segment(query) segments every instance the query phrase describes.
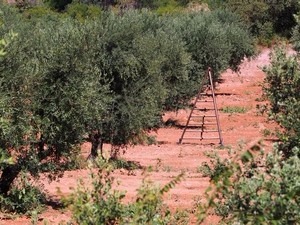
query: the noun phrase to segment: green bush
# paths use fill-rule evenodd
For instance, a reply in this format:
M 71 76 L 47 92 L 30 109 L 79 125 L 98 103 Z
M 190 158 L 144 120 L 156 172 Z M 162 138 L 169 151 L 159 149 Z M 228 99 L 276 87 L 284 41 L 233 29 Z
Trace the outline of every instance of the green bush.
M 50 20 L 50 18 L 56 16 L 60 16 L 59 14 L 47 7 L 43 6 L 36 6 L 27 9 L 23 11 L 23 15 L 25 18 L 32 19 L 43 18 L 47 18 L 47 16 Z
M 71 209 L 73 213 L 73 218 L 76 222 L 76 223 L 85 225 L 88 224 L 116 224 L 122 217 L 124 207 L 121 201 L 125 196 L 124 193 L 112 189 L 113 179 L 110 175 L 111 172 L 109 168 L 105 169 L 106 165 L 101 163 L 98 170 L 96 174 L 91 173 L 91 179 L 92 185 L 91 189 L 82 181 L 80 181 L 75 191 L 69 199 L 67 199 L 67 204 L 71 204 Z
M 97 163 L 98 167 L 97 173 L 91 173 L 90 180 L 92 184 L 91 188 L 87 187 L 81 180 L 71 197 L 64 201 L 71 206 L 74 221 L 79 224 L 172 224 L 172 221 L 183 221 L 175 217 L 173 218 L 167 206 L 163 205 L 163 194 L 169 191 L 176 184 L 181 180 L 183 175 L 180 175 L 162 188 L 157 188 L 150 182 L 145 179 L 142 186 L 138 190 L 136 200 L 132 203 L 123 204 L 122 200 L 125 196 L 125 193 L 115 190 L 112 186 L 115 184 L 114 179 L 111 173 L 113 172 L 112 168 L 107 164 L 102 162 Z
M 300 111 L 299 105 L 300 99 L 299 95 L 300 75 L 300 70 L 298 62 L 298 58 L 296 55 L 292 56 L 288 56 L 286 52 L 283 48 L 278 48 L 271 54 L 271 65 L 264 68 L 266 74 L 264 90 L 270 102 L 270 117 L 279 123 L 285 130 L 280 134 L 280 138 L 283 142 L 283 149 L 288 156 L 293 146 L 299 146 L 300 128 L 300 119 L 299 121 Z
M 78 20 L 82 22 L 87 19 L 94 19 L 101 16 L 102 11 L 100 7 L 92 5 L 90 5 L 79 3 L 73 3 L 68 5 L 66 10 L 65 11 L 66 14 L 73 18 Z
M 40 212 L 43 210 L 46 203 L 46 198 L 45 194 L 41 191 L 41 187 L 35 186 L 29 180 L 25 174 L 22 174 L 16 186 L 12 188 L 7 196 L 0 196 L 0 208 L 2 212 L 12 212 L 22 214 L 30 214 L 34 211 L 36 212 Z
M 205 218 L 210 209 L 214 209 L 215 213 L 222 218 L 220 223 L 229 224 L 298 224 L 300 221 L 299 203 L 300 205 L 299 192 L 299 186 L 298 181 L 300 177 L 300 173 L 299 166 L 300 160 L 298 156 L 299 152 L 298 148 L 293 148 L 293 156 L 285 160 L 281 152 L 275 147 L 273 151 L 267 154 L 256 150 L 260 150 L 260 146 L 253 146 L 253 150 L 247 151 L 241 155 L 237 154 L 230 154 L 230 158 L 222 160 L 218 157 L 214 157 L 211 164 L 206 163 L 202 168 L 211 179 L 212 184 L 211 188 L 207 190 L 206 195 L 207 205 L 200 205 L 198 209 L 198 213 L 199 222 Z
M 221 111 L 225 113 L 231 113 L 229 114 L 238 113 L 246 113 L 247 111 L 248 110 L 244 107 L 236 106 L 228 106 L 221 108 Z

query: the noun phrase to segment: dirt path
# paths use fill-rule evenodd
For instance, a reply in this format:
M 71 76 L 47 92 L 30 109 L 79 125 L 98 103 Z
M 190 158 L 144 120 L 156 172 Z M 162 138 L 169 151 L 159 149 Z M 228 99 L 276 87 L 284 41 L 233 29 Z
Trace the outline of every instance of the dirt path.
M 219 155 L 226 154 L 226 150 L 220 149 L 218 143 L 213 144 L 197 142 L 192 144 L 187 144 L 177 145 L 183 129 L 173 128 L 163 128 L 154 133 L 158 144 L 147 146 L 139 146 L 128 148 L 123 157 L 128 160 L 136 161 L 145 167 L 152 166 L 151 178 L 155 183 L 163 185 L 172 179 L 182 171 L 185 171 L 185 179 L 173 189 L 168 194 L 165 198 L 166 202 L 174 209 L 178 208 L 181 209 L 192 210 L 199 197 L 209 185 L 208 179 L 202 177 L 198 170 L 201 163 L 208 160 L 204 153 L 213 149 L 218 149 Z M 223 138 L 225 147 L 235 149 L 241 144 L 248 146 L 262 139 L 268 149 L 271 146 L 273 139 L 269 137 L 263 137 L 275 128 L 275 124 L 267 121 L 266 116 L 258 113 L 257 106 L 266 103 L 261 101 L 262 91 L 261 84 L 264 78 L 264 74 L 259 67 L 267 65 L 269 61 L 269 55 L 270 50 L 264 48 L 257 58 L 251 61 L 244 62 L 239 75 L 228 70 L 221 76 L 223 80 L 217 87 L 217 93 L 220 93 L 217 98 L 219 109 L 226 107 L 243 107 L 246 111 L 242 113 L 225 113 L 220 110 L 220 119 Z M 44 183 L 47 191 L 52 197 L 59 198 L 56 188 L 60 189 L 61 194 L 66 195 L 71 193 L 70 188 L 75 187 L 77 178 L 87 178 L 88 170 L 79 170 L 77 171 L 67 171 L 62 179 L 58 182 L 54 182 L 50 184 Z M 117 179 L 121 182 L 120 189 L 127 191 L 127 200 L 133 199 L 137 188 L 141 185 L 143 177 L 142 170 L 136 170 L 130 174 L 126 170 L 121 170 L 116 173 Z M 40 216 L 40 224 L 43 224 L 43 220 L 47 220 L 51 224 L 58 224 L 59 221 L 68 220 L 70 213 L 50 208 Z M 189 110 L 181 110 L 176 113 L 165 113 L 164 120 L 171 119 L 180 124 L 185 124 L 189 113 Z M 0 224 L 30 224 L 29 220 L 25 218 L 19 218 L 13 221 L 11 220 L 1 220 Z M 87 154 L 89 150 L 89 146 L 87 144 L 83 146 L 83 153 Z M 209 217 L 208 224 L 215 224 L 217 219 Z M 190 224 L 196 223 L 191 219 Z

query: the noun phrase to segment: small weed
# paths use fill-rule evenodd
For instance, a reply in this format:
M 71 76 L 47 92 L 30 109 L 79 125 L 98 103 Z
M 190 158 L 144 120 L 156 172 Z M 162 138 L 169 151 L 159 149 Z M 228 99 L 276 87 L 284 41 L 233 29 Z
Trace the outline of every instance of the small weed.
M 171 172 L 171 167 L 169 166 L 164 166 L 163 169 L 164 172 Z
M 70 206 L 72 213 L 72 220 L 67 224 L 152 224 L 187 224 L 185 222 L 188 217 L 180 211 L 173 216 L 165 203 L 164 205 L 163 198 L 164 194 L 168 193 L 171 189 L 183 179 L 184 174 L 180 174 L 173 179 L 161 188 L 153 185 L 155 184 L 145 176 L 142 185 L 137 191 L 136 200 L 131 203 L 124 203 L 123 200 L 125 196 L 125 193 L 112 188 L 115 183 L 114 177 L 112 176 L 113 168 L 111 168 L 109 164 L 105 164 L 101 161 L 98 165 L 98 172 L 90 172 L 90 180 L 93 187 L 87 187 L 83 181 L 79 180 L 78 184 L 73 194 L 70 195 L 66 200 Z
M 39 212 L 35 210 L 34 209 L 31 213 L 31 218 L 30 216 L 31 224 L 33 225 L 37 225 L 38 223 L 38 218 L 39 220 L 38 214 Z
M 220 150 L 231 150 L 232 148 L 232 146 L 230 145 L 219 145 L 217 146 L 213 149 Z
M 221 110 L 222 112 L 227 113 L 233 114 L 234 113 L 245 113 L 249 110 L 247 108 L 239 106 L 225 106 L 227 107 L 223 107 Z
M 261 132 L 264 137 L 267 137 L 271 135 L 273 133 L 268 129 L 263 129 Z
M 238 146 L 239 150 L 244 149 L 244 148 L 246 145 L 246 141 L 243 139 L 239 139 L 237 143 L 238 143 Z
M 162 160 L 159 158 L 155 159 L 157 160 L 155 167 L 155 170 L 157 173 L 162 166 Z
M 120 158 L 121 159 L 117 158 L 119 159 L 110 159 L 109 158 L 108 163 L 112 165 L 114 169 L 121 169 L 132 170 L 141 169 L 142 167 L 138 162 L 132 161 L 128 161 L 124 159 Z
M 257 104 L 256 107 L 256 114 L 259 115 L 264 115 L 268 110 L 268 104 Z
M 147 145 L 156 145 L 157 143 L 156 136 L 152 135 L 148 135 L 150 136 L 147 136 L 147 142 L 146 140 Z
M 226 130 L 228 131 L 232 131 L 236 128 L 233 127 L 230 127 Z
M 157 144 L 156 136 L 154 135 L 150 135 L 146 132 L 142 132 L 142 133 L 138 135 L 131 140 L 133 145 L 139 145 L 137 144 L 146 145 L 153 145 Z
M 94 163 L 101 165 L 109 165 L 114 169 L 120 169 L 131 170 L 142 169 L 142 166 L 137 162 L 133 161 L 129 161 L 125 159 L 119 158 L 111 158 L 107 160 L 103 159 L 100 157 L 98 157 L 96 162 Z
M 203 169 L 202 166 L 198 166 L 196 172 L 198 173 L 202 173 Z
M 144 172 L 146 173 L 150 173 L 154 171 L 153 166 L 148 166 L 145 170 Z
M 189 217 L 188 212 L 187 212 L 183 210 L 177 210 L 174 215 L 173 215 L 169 224 L 184 225 L 189 224 Z

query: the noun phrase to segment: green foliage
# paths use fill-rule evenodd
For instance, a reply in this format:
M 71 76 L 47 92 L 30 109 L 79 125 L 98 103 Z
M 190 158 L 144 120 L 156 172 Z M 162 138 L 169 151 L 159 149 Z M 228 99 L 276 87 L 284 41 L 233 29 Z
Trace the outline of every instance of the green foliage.
M 230 9 L 239 14 L 245 22 L 246 21 L 248 25 L 249 23 L 249 28 L 252 34 L 256 36 L 260 36 L 264 28 L 266 28 L 266 24 L 268 21 L 268 4 L 267 2 L 258 0 L 254 1 L 232 0 L 234 1 L 229 1 L 228 5 Z M 261 37 L 264 38 L 266 37 Z
M 21 214 L 25 214 L 29 215 L 34 211 L 41 212 L 44 208 L 46 202 L 46 198 L 45 194 L 41 192 L 41 187 L 37 187 L 33 185 L 33 184 L 28 178 L 26 174 L 22 174 L 18 180 L 18 184 L 12 188 L 7 196 L 0 196 L 0 208 L 2 212 L 13 212 Z
M 124 208 L 121 202 L 121 200 L 125 197 L 124 193 L 112 189 L 113 180 L 114 180 L 112 176 L 110 176 L 111 170 L 110 168 L 106 168 L 107 165 L 101 163 L 98 170 L 96 174 L 94 173 L 90 173 L 90 178 L 92 183 L 92 187 L 90 190 L 87 186 L 83 181 L 79 181 L 77 188 L 68 201 L 72 204 L 71 208 L 73 213 L 73 218 L 77 223 L 85 225 L 88 224 L 116 224 L 121 219 Z
M 16 38 L 17 34 L 13 33 L 14 32 L 9 32 L 6 36 L 6 37 L 0 40 L 0 57 L 3 57 L 6 53 L 5 49 L 6 49 L 10 42 L 15 38 Z
M 246 113 L 247 111 L 248 110 L 244 107 L 236 106 L 225 106 L 227 107 L 223 107 L 221 110 L 222 112 L 227 113 L 233 114 L 234 113 Z
M 125 195 L 124 193 L 113 189 L 114 180 L 111 174 L 112 168 L 107 164 L 100 162 L 98 165 L 97 173 L 91 173 L 91 178 L 92 187 L 88 188 L 83 181 L 80 181 L 75 191 L 70 198 L 66 200 L 67 204 L 70 204 L 73 214 L 73 218 L 76 223 L 83 224 L 172 224 L 170 223 L 172 217 L 168 208 L 163 203 L 163 194 L 167 192 L 182 179 L 182 174 L 178 176 L 173 180 L 162 188 L 155 188 L 151 182 L 144 180 L 142 187 L 139 188 L 135 202 L 126 204 L 121 202 Z M 179 221 L 176 217 L 173 219 Z
M 183 11 L 183 8 L 178 6 L 168 5 L 167 6 L 159 7 L 160 8 L 156 9 L 156 13 L 160 14 L 158 15 L 168 14 L 172 14 L 179 13 Z
M 234 70 L 238 70 L 239 65 L 244 58 L 254 55 L 253 41 L 242 24 L 237 22 L 235 15 L 227 11 L 215 11 L 213 12 L 201 12 L 197 13 L 181 14 L 167 17 L 167 20 L 164 29 L 174 37 L 178 36 L 186 45 L 186 51 L 190 54 L 191 60 L 189 64 L 188 79 L 183 81 L 179 81 L 172 85 L 173 93 L 171 98 L 166 99 L 170 109 L 174 109 L 187 105 L 192 96 L 194 96 L 204 83 L 208 81 L 206 74 L 208 67 L 213 68 L 214 81 L 218 79 L 220 75 L 220 73 L 229 67 Z
M 141 8 L 147 8 L 159 11 L 162 9 L 175 9 L 175 10 L 180 8 L 183 9 L 180 7 L 184 7 L 191 1 L 187 0 L 138 0 L 138 6 Z
M 294 17 L 295 14 L 299 12 L 300 8 L 300 5 L 298 0 L 289 0 L 285 1 L 281 1 L 276 4 L 272 4 L 271 2 L 268 3 L 269 9 L 268 13 L 270 17 L 271 18 L 269 22 L 273 22 L 273 27 L 276 33 L 278 33 L 286 37 L 291 37 L 292 33 L 291 34 L 291 30 L 297 23 L 297 22 Z
M 131 161 L 127 161 L 127 160 L 120 158 L 122 159 L 110 159 L 108 162 L 112 165 L 114 169 L 122 169 L 122 168 L 130 171 L 133 170 L 140 169 L 143 167 L 137 162 Z
M 71 17 L 78 20 L 82 22 L 87 19 L 94 19 L 100 16 L 102 11 L 100 7 L 92 5 L 90 5 L 79 3 L 73 3 L 68 5 L 66 10 L 65 13 Z
M 165 99 L 169 96 L 175 95 L 178 88 L 176 84 L 187 81 L 187 77 L 190 59 L 189 54 L 185 51 L 184 44 L 178 36 L 173 36 L 162 30 L 161 28 L 163 24 L 161 20 L 157 15 L 146 12 L 129 11 L 120 17 L 110 13 L 103 21 L 103 34 L 102 38 L 105 42 L 104 46 L 97 47 L 105 50 L 103 59 L 99 60 L 102 66 L 101 72 L 108 75 L 111 81 L 110 85 L 110 89 L 115 97 L 115 101 L 111 105 L 106 119 L 103 124 L 99 127 L 103 139 L 117 145 L 123 144 L 132 143 L 146 130 L 159 124 L 162 110 L 165 105 Z M 95 21 L 95 26 L 99 28 L 99 23 Z M 114 132 L 105 132 L 109 130 Z
M 265 81 L 264 90 L 267 96 L 270 101 L 270 117 L 276 121 L 286 130 L 280 135 L 280 139 L 285 143 L 283 144 L 291 147 L 283 147 L 285 151 L 287 150 L 291 150 L 293 146 L 299 146 L 300 128 L 300 119 L 299 121 L 300 111 L 299 105 L 300 99 L 299 95 L 300 77 L 300 71 L 297 56 L 287 56 L 286 51 L 282 48 L 278 48 L 271 54 L 271 65 L 264 68 L 266 75 Z M 287 155 L 291 152 L 286 152 Z
M 219 180 L 225 173 L 227 178 L 231 176 L 231 171 L 229 170 L 228 169 L 226 165 L 229 163 L 229 160 L 225 159 L 224 160 L 220 158 L 216 152 L 212 152 L 214 153 L 206 153 L 207 156 L 211 159 L 209 163 L 208 162 L 202 163 L 202 165 L 197 168 L 197 172 L 204 174 L 202 175 L 210 178 L 210 180 L 215 182 Z
M 205 164 L 206 175 L 210 176 L 212 184 L 211 188 L 206 191 L 207 206 L 199 206 L 198 217 L 201 222 L 204 219 L 207 212 L 212 208 L 216 214 L 222 217 L 221 223 L 228 224 L 297 224 L 300 222 L 299 203 L 300 205 L 298 181 L 300 177 L 298 150 L 297 148 L 293 149 L 293 156 L 285 160 L 280 152 L 276 148 L 268 154 L 260 153 L 256 151 L 247 151 L 240 156 L 231 154 L 229 158 L 224 160 L 217 157 L 217 160 L 213 159 L 213 163 L 209 165 Z
M 204 1 L 200 1 L 207 4 L 211 10 L 219 9 L 220 8 L 224 7 L 224 5 L 225 5 L 227 1 L 221 0 L 202 0 Z
M 221 72 L 229 67 L 236 71 L 239 65 L 244 58 L 254 55 L 253 43 L 243 24 L 238 22 L 238 17 L 228 11 L 220 10 L 221 11 L 208 12 L 204 12 L 193 14 L 188 14 L 178 18 L 182 21 L 178 28 L 179 28 L 183 39 L 187 44 L 188 51 L 191 52 L 193 59 L 198 63 L 202 70 L 206 70 L 210 66 L 214 70 L 216 78 L 218 77 L 220 72 Z
M 273 2 L 275 1 L 253 0 L 255 1 L 241 0 L 220 1 L 218 0 L 208 0 L 204 2 L 207 2 L 212 9 L 219 8 L 227 8 L 232 11 L 239 15 L 243 21 L 247 23 L 252 34 L 257 37 L 260 44 L 269 44 L 274 37 L 275 34 L 286 37 L 291 37 L 291 30 L 296 24 L 296 22 L 293 15 L 299 11 L 299 3 L 297 0 L 279 1 Z
M 298 14 L 293 16 L 295 16 L 296 23 L 297 23 L 295 27 L 293 29 L 292 41 L 294 49 L 298 52 L 300 51 L 300 22 L 299 17 L 300 13 L 298 11 Z
M 42 18 L 47 19 L 45 18 L 50 19 L 56 16 L 57 17 L 61 16 L 56 12 L 52 10 L 48 7 L 38 5 L 38 6 L 28 8 L 23 11 L 23 15 L 25 18 L 32 19 Z
M 1 95 L 4 109 L 1 113 L 1 118 L 6 124 L 5 129 L 1 130 L 0 143 L 2 148 L 11 157 L 13 148 L 17 155 L 13 155 L 16 159 L 14 165 L 3 168 L 6 173 L 2 173 L 1 184 L 1 192 L 5 193 L 18 173 L 23 170 L 27 171 L 36 176 L 45 168 L 51 169 L 52 172 L 59 173 L 64 169 L 63 165 L 70 159 L 69 155 L 74 147 L 82 142 L 84 136 L 92 127 L 95 118 L 101 119 L 102 112 L 106 109 L 105 104 L 109 100 L 108 87 L 104 82 L 100 88 L 99 83 L 105 77 L 99 74 L 99 67 L 92 64 L 94 55 L 90 54 L 89 39 L 85 38 L 89 36 L 88 32 L 83 33 L 83 27 L 77 23 L 67 19 L 61 20 L 57 18 L 53 20 L 36 20 L 24 21 L 16 14 L 14 18 L 9 13 L 9 9 L 5 7 L 2 12 L 4 16 L 4 25 L 1 31 L 5 31 L 8 27 L 18 31 L 18 37 L 8 47 L 7 53 L 1 60 Z M 5 176 L 10 176 L 9 182 Z M 33 31 L 37 35 L 32 35 Z M 52 178 L 53 173 L 49 173 Z

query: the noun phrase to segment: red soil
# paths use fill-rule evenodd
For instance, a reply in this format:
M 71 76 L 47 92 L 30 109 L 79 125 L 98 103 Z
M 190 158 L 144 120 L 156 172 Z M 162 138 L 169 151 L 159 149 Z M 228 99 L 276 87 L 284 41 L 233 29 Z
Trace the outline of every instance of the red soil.
M 169 127 L 159 129 L 154 135 L 156 135 L 157 145 L 129 147 L 121 158 L 138 162 L 145 167 L 151 166 L 154 168 L 150 175 L 151 179 L 157 184 L 164 185 L 181 172 L 185 170 L 185 176 L 184 180 L 173 188 L 165 197 L 166 203 L 173 209 L 185 209 L 191 211 L 199 198 L 209 186 L 209 180 L 201 176 L 197 169 L 202 163 L 209 160 L 205 154 L 205 152 L 217 149 L 220 155 L 226 155 L 226 150 L 219 148 L 218 141 L 214 143 L 200 141 L 188 144 L 177 144 L 183 129 Z M 263 49 L 256 59 L 250 61 L 246 61 L 242 64 L 240 74 L 234 73 L 229 70 L 222 74 L 223 81 L 217 85 L 216 93 L 220 93 L 217 97 L 218 108 L 237 106 L 246 108 L 246 113 L 225 113 L 220 110 L 220 121 L 224 145 L 227 148 L 238 149 L 241 144 L 246 148 L 259 141 L 262 140 L 268 150 L 275 138 L 264 137 L 263 133 L 269 131 L 274 131 L 276 124 L 267 120 L 266 114 L 258 114 L 257 105 L 262 105 L 266 103 L 261 101 L 262 97 L 262 89 L 261 85 L 265 76 L 260 67 L 269 64 L 269 49 Z M 57 199 L 62 195 L 69 195 L 72 191 L 70 188 L 76 187 L 76 182 L 78 178 L 85 179 L 88 177 L 88 170 L 79 170 L 75 171 L 67 171 L 61 179 L 57 182 L 48 183 L 42 180 L 49 195 Z M 123 169 L 115 173 L 116 177 L 121 183 L 118 189 L 127 190 L 127 200 L 135 199 L 136 189 L 140 186 L 144 177 L 141 170 L 136 170 L 129 173 Z M 48 221 L 48 224 L 57 224 L 61 221 L 68 221 L 70 217 L 71 213 L 67 211 L 56 210 L 50 207 L 39 216 L 39 224 L 44 224 L 44 221 Z M 169 112 L 164 115 L 164 120 L 171 119 L 179 124 L 184 125 L 189 114 L 189 110 L 181 110 L 178 112 Z M 30 219 L 24 217 L 20 217 L 15 219 L 0 220 L 0 224 L 30 224 Z M 210 216 L 205 224 L 216 224 L 218 219 Z M 90 147 L 87 143 L 82 146 L 83 155 L 87 155 Z M 195 218 L 191 218 L 190 224 L 195 224 Z M 59 188 L 60 193 L 56 192 Z

